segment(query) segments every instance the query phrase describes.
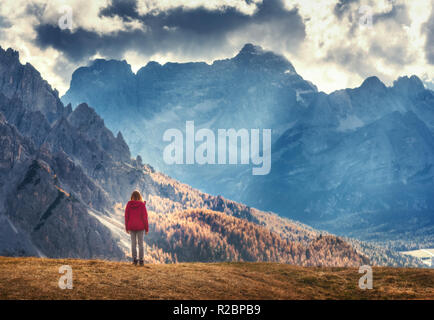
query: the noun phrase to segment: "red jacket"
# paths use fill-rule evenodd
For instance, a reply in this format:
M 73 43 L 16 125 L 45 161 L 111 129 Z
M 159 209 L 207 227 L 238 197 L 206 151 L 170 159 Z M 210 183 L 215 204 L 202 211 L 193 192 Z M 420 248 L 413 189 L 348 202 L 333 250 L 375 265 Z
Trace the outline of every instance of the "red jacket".
M 146 202 L 136 201 L 128 201 L 125 211 L 125 227 L 127 231 L 139 231 L 144 230 L 148 233 L 148 218 L 146 206 Z

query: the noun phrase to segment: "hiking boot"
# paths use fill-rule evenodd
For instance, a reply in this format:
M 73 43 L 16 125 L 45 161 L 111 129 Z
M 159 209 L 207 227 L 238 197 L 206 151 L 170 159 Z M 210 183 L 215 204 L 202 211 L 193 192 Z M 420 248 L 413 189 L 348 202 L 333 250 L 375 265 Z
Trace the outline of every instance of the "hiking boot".
M 143 260 L 139 260 L 139 265 L 142 266 L 144 265 L 144 261 Z
M 135 259 L 133 261 L 133 265 L 137 265 L 138 261 L 139 260 Z

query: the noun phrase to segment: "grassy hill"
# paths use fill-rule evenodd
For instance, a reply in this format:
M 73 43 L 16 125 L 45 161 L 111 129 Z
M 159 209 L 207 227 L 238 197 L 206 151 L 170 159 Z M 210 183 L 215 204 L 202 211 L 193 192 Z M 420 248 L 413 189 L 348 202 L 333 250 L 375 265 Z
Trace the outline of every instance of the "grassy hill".
M 379 267 L 373 269 L 373 289 L 364 291 L 358 288 L 359 268 L 304 267 L 275 263 L 190 263 L 168 264 L 149 264 L 142 267 L 136 267 L 126 263 L 95 260 L 18 258 L 0 257 L 0 299 L 434 299 L 434 269 L 418 269 Z M 60 276 L 58 268 L 63 265 L 71 265 L 73 272 L 73 290 L 62 290 L 57 286 Z

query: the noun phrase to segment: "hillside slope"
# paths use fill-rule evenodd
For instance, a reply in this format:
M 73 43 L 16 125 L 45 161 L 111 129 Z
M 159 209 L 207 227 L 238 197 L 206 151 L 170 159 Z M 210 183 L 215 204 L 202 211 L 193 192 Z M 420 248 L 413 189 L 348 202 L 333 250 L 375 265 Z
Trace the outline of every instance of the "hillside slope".
M 329 268 L 303 267 L 274 263 L 189 263 L 158 265 L 146 265 L 142 267 L 136 267 L 126 263 L 109 262 L 94 260 L 63 260 L 28 258 L 8 258 L 0 257 L 0 299 L 434 299 L 434 269 L 411 269 L 378 267 L 373 269 L 373 290 L 361 290 L 358 286 L 360 275 L 357 268 Z M 73 274 L 73 290 L 62 290 L 57 286 L 60 276 L 58 268 L 63 265 L 71 265 Z
M 181 212 L 178 212 L 154 219 L 155 231 L 146 239 L 147 245 L 156 245 L 166 252 L 170 253 L 174 261 L 206 262 L 241 261 L 268 261 L 286 263 L 307 266 L 357 266 L 369 263 L 369 259 L 362 255 L 347 243 L 340 239 L 330 235 L 324 236 L 320 235 L 315 239 L 308 242 L 292 241 L 281 236 L 277 233 L 254 223 L 211 210 L 194 209 Z

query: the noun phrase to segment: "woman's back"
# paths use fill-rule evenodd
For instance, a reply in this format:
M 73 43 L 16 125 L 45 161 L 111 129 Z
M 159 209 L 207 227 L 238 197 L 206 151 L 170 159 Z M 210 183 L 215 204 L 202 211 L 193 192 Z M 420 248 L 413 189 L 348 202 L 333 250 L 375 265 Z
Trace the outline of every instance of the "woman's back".
M 148 235 L 148 218 L 146 206 L 146 201 L 144 201 L 139 191 L 136 190 L 132 193 L 130 201 L 127 204 L 125 211 L 125 226 L 126 230 L 131 236 L 131 247 L 133 262 L 134 265 L 137 265 L 137 261 L 141 265 L 145 264 L 143 260 L 144 256 L 143 235 L 145 231 Z M 139 260 L 137 260 L 137 252 L 136 247 L 138 243 L 139 249 Z
M 125 214 L 125 224 L 127 231 L 136 231 L 143 230 L 148 231 L 148 221 L 146 206 L 146 202 L 132 200 L 127 203 Z

